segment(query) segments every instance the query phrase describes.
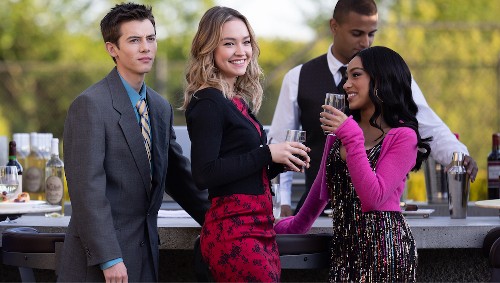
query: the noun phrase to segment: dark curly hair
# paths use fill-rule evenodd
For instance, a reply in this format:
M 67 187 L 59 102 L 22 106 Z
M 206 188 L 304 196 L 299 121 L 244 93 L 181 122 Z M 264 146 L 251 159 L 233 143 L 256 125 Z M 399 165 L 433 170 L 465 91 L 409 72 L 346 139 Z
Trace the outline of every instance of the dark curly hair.
M 375 107 L 375 110 L 369 121 L 370 124 L 381 131 L 381 137 L 384 133 L 382 129 L 376 122 L 381 115 L 385 121 L 391 128 L 404 127 L 408 127 L 414 130 L 417 135 L 417 144 L 418 150 L 416 163 L 412 170 L 415 171 L 419 170 L 423 161 L 428 157 L 431 151 L 429 143 L 433 137 L 421 138 L 418 128 L 418 122 L 416 116 L 418 108 L 412 97 L 412 92 L 411 88 L 412 76 L 409 68 L 402 57 L 396 52 L 387 47 L 375 46 L 362 50 L 352 57 L 359 57 L 362 63 L 364 69 L 370 77 L 369 96 Z M 347 106 L 346 115 L 352 115 L 356 121 L 360 121 L 360 110 L 350 110 Z

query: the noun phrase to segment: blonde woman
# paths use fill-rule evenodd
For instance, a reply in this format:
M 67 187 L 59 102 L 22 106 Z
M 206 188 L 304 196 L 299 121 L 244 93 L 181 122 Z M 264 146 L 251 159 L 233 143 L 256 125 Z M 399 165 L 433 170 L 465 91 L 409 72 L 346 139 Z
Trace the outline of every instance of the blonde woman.
M 210 267 L 213 276 L 216 281 L 231 282 L 278 282 L 280 278 L 280 262 L 273 228 L 274 218 L 272 212 L 272 194 L 269 181 L 286 168 L 296 171 L 309 166 L 308 148 L 300 143 L 285 143 L 268 145 L 265 131 L 255 116 L 262 102 L 263 91 L 260 82 L 262 73 L 257 61 L 259 50 L 252 28 L 245 17 L 234 9 L 216 6 L 208 10 L 201 19 L 198 30 L 192 42 L 191 57 L 186 73 L 187 84 L 183 108 L 185 112 L 188 130 L 192 145 L 191 152 L 193 177 L 200 189 L 208 189 L 211 205 L 201 232 L 201 248 L 203 257 Z

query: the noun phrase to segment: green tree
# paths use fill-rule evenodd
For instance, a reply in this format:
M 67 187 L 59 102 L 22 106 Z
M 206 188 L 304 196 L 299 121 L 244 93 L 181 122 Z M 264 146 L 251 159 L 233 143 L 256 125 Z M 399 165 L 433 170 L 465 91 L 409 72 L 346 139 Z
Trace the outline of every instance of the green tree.
M 82 1 L 64 0 L 43 1 L 39 0 L 5 0 L 0 11 L 0 16 L 8 20 L 0 22 L 0 98 L 3 103 L 0 106 L 0 120 L 7 119 L 9 127 L 2 127 L 2 131 L 7 133 L 36 131 L 43 132 L 51 132 L 61 138 L 67 109 L 76 95 L 101 78 L 113 67 L 113 63 L 105 51 L 99 28 L 99 22 L 103 15 L 115 4 L 123 1 L 80 0 Z M 181 53 L 188 45 L 188 35 L 206 7 L 213 5 L 213 1 L 176 0 L 164 1 L 152 0 L 144 3 L 153 5 L 159 38 L 158 62 L 160 67 L 171 60 L 175 62 L 182 61 L 186 57 Z M 160 87 L 159 91 L 168 98 L 167 90 L 177 91 L 182 90 L 182 78 L 175 71 L 148 77 L 148 84 Z
M 500 8 L 500 1 L 477 0 L 473 2 L 461 0 L 401 0 L 399 1 L 383 1 L 390 12 L 382 17 L 377 43 L 391 47 L 398 51 L 408 62 L 415 78 L 423 92 L 428 102 L 435 111 L 453 131 L 460 134 L 460 138 L 468 147 L 470 154 L 477 160 L 480 170 L 480 176 L 485 179 L 486 157 L 491 147 L 491 133 L 499 131 L 498 99 L 498 57 L 500 53 L 500 23 L 497 12 Z M 482 183 L 480 198 L 486 197 L 484 183 Z

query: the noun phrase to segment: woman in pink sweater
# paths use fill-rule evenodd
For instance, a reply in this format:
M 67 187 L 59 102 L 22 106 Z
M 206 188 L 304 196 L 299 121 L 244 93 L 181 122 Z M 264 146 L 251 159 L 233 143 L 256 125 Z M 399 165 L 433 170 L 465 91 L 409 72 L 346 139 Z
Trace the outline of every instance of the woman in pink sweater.
M 417 249 L 410 229 L 400 210 L 400 198 L 403 192 L 407 174 L 412 170 L 416 172 L 430 153 L 429 138 L 423 139 L 419 136 L 416 114 L 418 110 L 411 93 L 411 72 L 402 57 L 391 49 L 384 47 L 372 47 L 359 52 L 349 63 L 347 73 L 348 79 L 344 86 L 348 102 L 346 114 L 330 106 L 322 106 L 331 113 L 324 112 L 319 115 L 323 130 L 336 133 L 327 137 L 320 169 L 306 201 L 298 214 L 284 219 L 275 225 L 276 233 L 306 233 L 323 210 L 330 198 L 333 211 L 333 229 L 332 258 L 329 280 L 333 282 L 346 281 L 384 282 L 391 281 L 412 282 L 416 280 Z

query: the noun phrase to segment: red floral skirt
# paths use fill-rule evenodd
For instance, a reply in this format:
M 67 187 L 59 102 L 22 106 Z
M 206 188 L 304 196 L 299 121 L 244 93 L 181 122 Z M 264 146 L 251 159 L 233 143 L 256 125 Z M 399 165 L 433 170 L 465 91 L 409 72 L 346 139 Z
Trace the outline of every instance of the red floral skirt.
M 203 258 L 208 264 L 215 280 L 219 282 L 279 282 L 281 270 L 277 245 L 273 228 L 274 219 L 272 211 L 272 203 L 270 190 L 266 187 L 264 195 L 249 195 L 237 194 L 229 196 L 217 197 L 212 199 L 211 207 L 206 215 L 205 223 L 202 228 L 200 241 Z

